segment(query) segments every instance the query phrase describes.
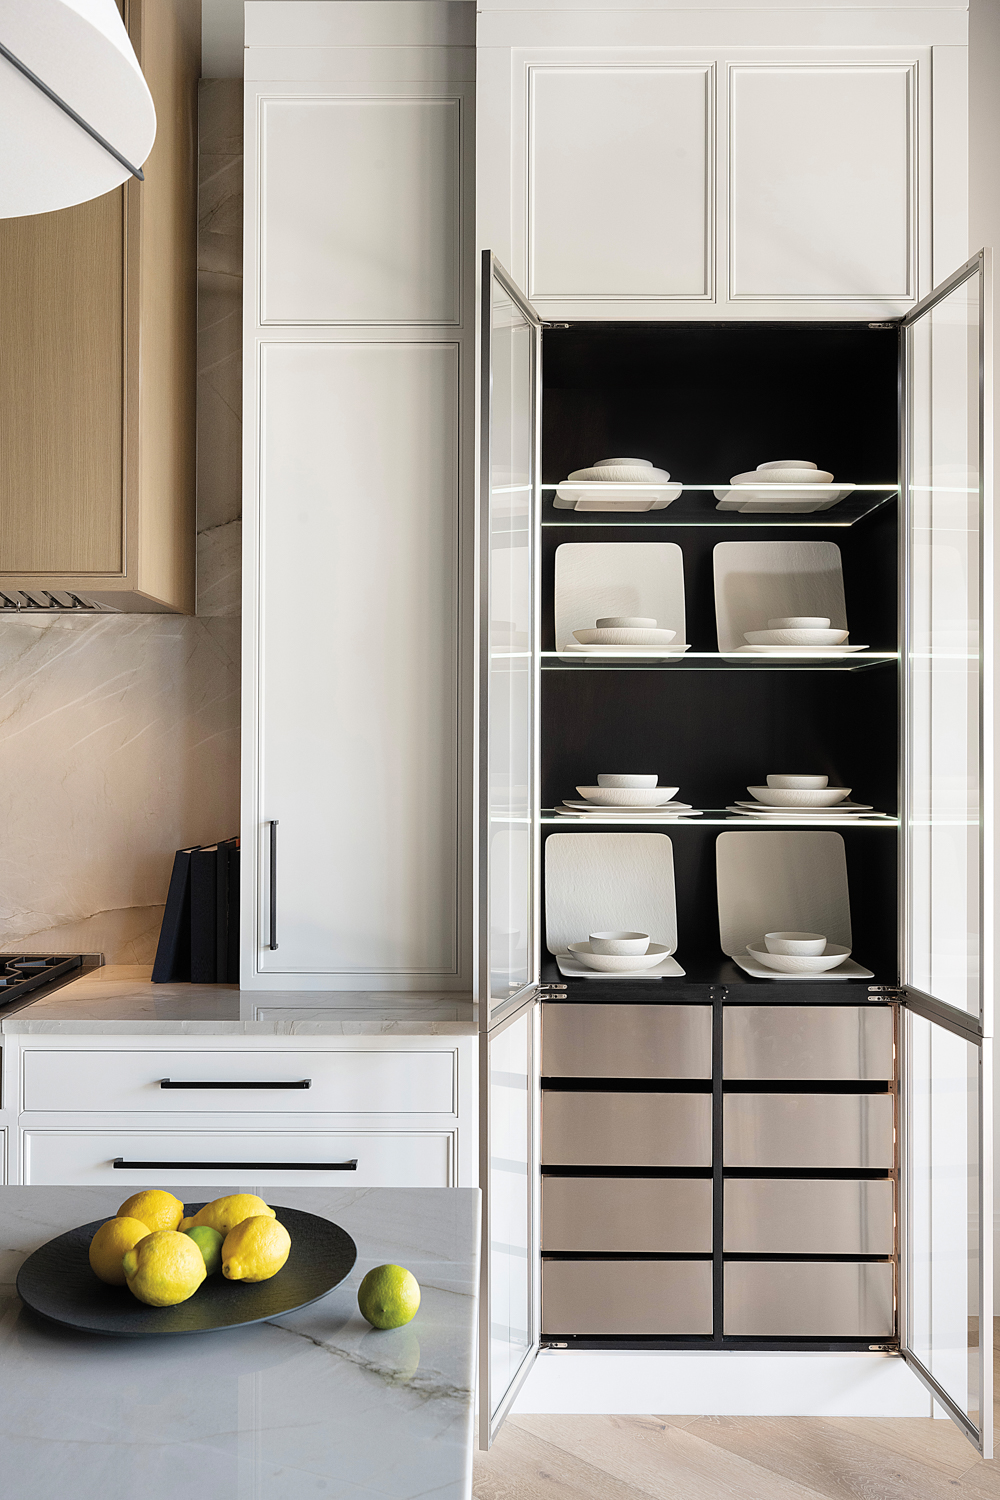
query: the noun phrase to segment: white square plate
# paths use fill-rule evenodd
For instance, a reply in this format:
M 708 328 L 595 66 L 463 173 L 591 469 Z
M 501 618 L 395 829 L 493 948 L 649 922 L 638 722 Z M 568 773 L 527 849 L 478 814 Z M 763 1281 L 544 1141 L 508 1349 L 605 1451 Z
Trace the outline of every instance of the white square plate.
M 812 982 L 870 978 L 874 977 L 873 973 L 849 958 L 835 969 L 816 974 L 792 974 L 780 973 L 757 962 L 747 953 L 729 955 L 736 964 L 752 977 L 797 982 Z
M 594 970 L 585 965 L 574 955 L 567 953 L 558 953 L 556 959 L 560 973 L 565 977 L 597 979 L 617 982 L 621 980 L 652 979 L 663 977 L 683 977 L 686 973 L 673 956 L 669 955 L 653 968 L 631 973 L 607 973 Z
M 683 557 L 679 544 L 667 542 L 591 543 L 565 543 L 556 548 L 554 602 L 556 647 L 560 652 L 569 646 L 578 646 L 573 631 L 594 628 L 598 618 L 614 616 L 639 616 L 656 619 L 657 628 L 675 631 L 675 650 L 686 641 Z

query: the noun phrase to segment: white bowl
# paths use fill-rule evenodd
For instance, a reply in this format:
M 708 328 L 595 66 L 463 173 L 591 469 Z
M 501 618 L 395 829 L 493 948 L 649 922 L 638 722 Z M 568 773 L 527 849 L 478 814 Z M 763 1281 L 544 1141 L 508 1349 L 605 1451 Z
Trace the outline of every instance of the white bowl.
M 848 640 L 849 631 L 817 628 L 791 629 L 775 629 L 761 631 L 745 632 L 744 638 L 748 644 L 762 646 L 839 646 Z
M 618 788 L 577 786 L 576 790 L 583 799 L 597 806 L 647 807 L 660 806 L 672 800 L 680 788 L 677 787 L 629 788 Z
M 831 807 L 845 800 L 850 794 L 852 788 L 832 788 L 828 786 L 821 789 L 779 788 L 770 786 L 756 787 L 751 786 L 747 788 L 756 801 L 766 806 L 779 807 Z
M 602 955 L 641 955 L 646 953 L 650 944 L 649 935 L 644 933 L 619 931 L 621 932 L 595 932 L 588 935 L 591 954 Z
M 769 461 L 758 465 L 758 470 L 763 471 L 787 469 L 817 470 L 817 465 L 811 461 L 801 460 L 781 460 L 779 461 Z
M 655 788 L 659 777 L 654 774 L 599 773 L 597 779 L 599 787 L 603 789 L 616 788 L 620 789 L 639 788 Z
M 824 953 L 827 943 L 826 935 L 798 932 L 775 932 L 765 934 L 764 941 L 769 954 L 800 956 L 818 956 Z
M 652 468 L 652 461 L 646 459 L 631 457 L 617 457 L 594 461 L 591 467 L 600 468 L 615 466 L 638 466 Z
M 827 942 L 824 952 L 820 955 L 806 956 L 769 953 L 767 949 L 747 945 L 747 952 L 760 963 L 779 972 L 803 974 L 803 975 L 823 973 L 840 965 L 850 956 L 851 949 Z
M 670 954 L 671 950 L 665 945 L 651 942 L 646 952 L 642 954 L 613 955 L 609 954 L 597 954 L 592 951 L 590 942 L 569 944 L 567 950 L 592 969 L 609 973 L 623 973 L 640 971 L 654 967 Z
M 635 628 L 598 628 L 574 631 L 574 636 L 581 645 L 610 645 L 663 646 L 670 644 L 675 638 L 677 632 L 670 630 Z
M 596 628 L 601 629 L 655 629 L 657 625 L 657 619 L 650 617 L 601 617 L 596 620 Z
M 821 790 L 828 786 L 829 778 L 825 776 L 788 774 L 776 774 L 766 776 L 767 786 L 772 789 Z
M 829 628 L 831 624 L 830 617 L 780 617 L 767 620 L 767 626 L 769 630 L 803 629 L 810 630 L 824 630 Z

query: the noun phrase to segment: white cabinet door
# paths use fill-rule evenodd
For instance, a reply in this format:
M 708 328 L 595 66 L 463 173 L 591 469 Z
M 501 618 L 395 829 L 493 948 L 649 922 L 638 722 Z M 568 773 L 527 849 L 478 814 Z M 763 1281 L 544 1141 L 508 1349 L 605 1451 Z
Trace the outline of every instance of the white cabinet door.
M 306 985 L 310 975 L 341 988 L 432 989 L 460 972 L 458 638 L 459 350 L 452 343 L 267 342 L 261 350 L 261 435 L 258 730 L 259 774 L 258 829 L 263 867 L 257 935 L 258 970 Z M 268 870 L 265 825 L 275 819 L 275 850 Z

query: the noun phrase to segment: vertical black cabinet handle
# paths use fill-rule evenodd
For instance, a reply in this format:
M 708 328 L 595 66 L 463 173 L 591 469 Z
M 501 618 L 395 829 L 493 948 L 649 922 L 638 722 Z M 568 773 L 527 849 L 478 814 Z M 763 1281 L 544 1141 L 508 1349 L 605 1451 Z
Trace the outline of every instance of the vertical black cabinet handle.
M 269 949 L 274 950 L 278 949 L 277 934 L 277 892 L 276 888 L 277 872 L 277 832 L 278 820 L 270 820 L 269 826 L 270 834 L 269 865 Z

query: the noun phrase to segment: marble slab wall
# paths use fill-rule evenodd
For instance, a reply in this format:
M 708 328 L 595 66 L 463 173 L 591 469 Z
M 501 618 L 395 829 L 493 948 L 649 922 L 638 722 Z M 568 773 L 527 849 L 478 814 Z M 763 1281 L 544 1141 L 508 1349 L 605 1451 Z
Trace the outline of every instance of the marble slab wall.
M 107 962 L 149 964 L 155 949 L 174 849 L 234 835 L 239 827 L 242 186 L 242 84 L 238 78 L 201 81 L 199 248 L 198 414 L 198 604 L 196 617 L 122 615 L 82 618 L 28 616 L 0 622 L 0 949 L 10 951 L 104 952 Z

